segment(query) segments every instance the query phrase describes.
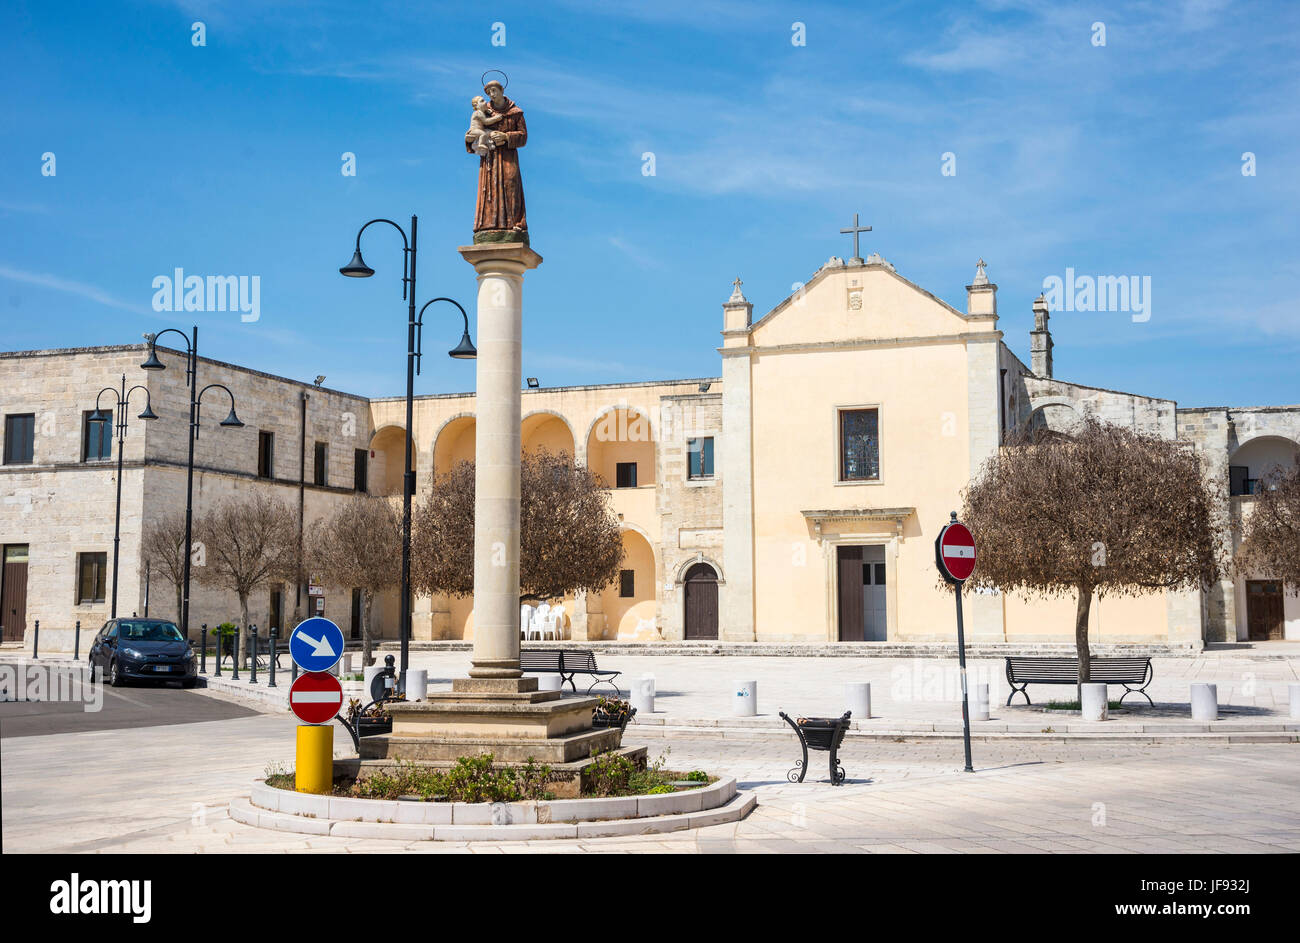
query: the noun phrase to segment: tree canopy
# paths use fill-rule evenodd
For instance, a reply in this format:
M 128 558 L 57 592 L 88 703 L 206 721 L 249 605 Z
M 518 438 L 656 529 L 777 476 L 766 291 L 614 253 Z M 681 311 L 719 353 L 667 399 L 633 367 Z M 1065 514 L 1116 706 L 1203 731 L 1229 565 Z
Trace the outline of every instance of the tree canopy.
M 1198 588 L 1218 576 L 1222 556 L 1214 536 L 1212 501 L 1196 451 L 1184 444 L 1087 418 L 1068 436 L 1017 439 L 987 459 L 965 493 L 963 520 L 976 539 L 980 554 L 969 585 L 1041 596 L 1077 595 L 1076 640 L 1080 661 L 1080 683 L 1089 679 L 1088 619 L 1092 596 L 1145 594 L 1163 589 Z
M 590 469 L 575 464 L 567 453 L 542 449 L 525 453 L 521 465 L 520 548 L 520 597 L 550 599 L 583 590 L 597 592 L 615 580 L 624 555 L 620 525 L 602 481 Z M 429 495 L 417 508 L 413 518 L 412 557 L 412 585 L 420 593 L 467 596 L 473 593 L 475 463 L 462 461 L 446 474 L 436 477 Z
M 1260 488 L 1244 521 L 1241 546 L 1236 558 L 1237 569 L 1245 575 L 1263 575 L 1283 581 L 1290 593 L 1300 593 L 1300 452 L 1290 466 L 1272 469 L 1263 476 Z

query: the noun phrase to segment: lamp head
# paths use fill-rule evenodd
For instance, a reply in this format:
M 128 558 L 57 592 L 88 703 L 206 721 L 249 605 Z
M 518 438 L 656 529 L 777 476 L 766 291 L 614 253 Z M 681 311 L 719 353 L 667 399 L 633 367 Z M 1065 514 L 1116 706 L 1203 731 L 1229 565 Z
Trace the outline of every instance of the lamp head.
M 366 265 L 361 255 L 359 247 L 357 247 L 351 261 L 345 266 L 339 269 L 340 273 L 349 277 L 371 277 L 375 271 Z
M 149 370 L 161 370 L 165 369 L 165 365 L 156 357 L 156 348 L 151 344 L 148 358 L 141 366 L 142 369 Z
M 244 424 L 237 416 L 233 404 L 231 410 L 225 419 L 221 421 L 219 425 L 223 427 L 242 428 Z
M 449 356 L 455 359 L 475 359 L 477 354 L 476 349 L 471 340 L 468 331 L 464 331 L 458 346 L 449 352 Z
M 153 412 L 150 404 L 146 403 L 144 410 L 136 417 L 141 420 L 154 420 L 159 417 Z

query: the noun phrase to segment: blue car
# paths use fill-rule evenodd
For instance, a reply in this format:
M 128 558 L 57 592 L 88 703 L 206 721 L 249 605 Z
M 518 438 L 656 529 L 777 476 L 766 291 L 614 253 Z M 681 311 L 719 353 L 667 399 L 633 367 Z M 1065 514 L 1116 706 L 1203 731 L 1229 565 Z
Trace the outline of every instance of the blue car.
M 92 678 L 107 679 L 112 686 L 118 687 L 130 680 L 178 681 L 188 689 L 195 685 L 197 677 L 195 656 L 190 643 L 186 641 L 175 624 L 165 620 L 133 618 L 120 618 L 107 622 L 92 642 L 89 653 L 89 665 Z

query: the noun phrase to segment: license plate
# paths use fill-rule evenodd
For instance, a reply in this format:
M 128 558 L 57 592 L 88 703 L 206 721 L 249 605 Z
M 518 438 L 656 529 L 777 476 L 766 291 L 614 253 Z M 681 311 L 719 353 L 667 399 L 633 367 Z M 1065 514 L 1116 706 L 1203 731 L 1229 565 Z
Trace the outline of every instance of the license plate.
M 175 667 L 170 665 L 155 665 L 151 666 L 151 670 L 158 672 L 169 672 L 175 670 Z

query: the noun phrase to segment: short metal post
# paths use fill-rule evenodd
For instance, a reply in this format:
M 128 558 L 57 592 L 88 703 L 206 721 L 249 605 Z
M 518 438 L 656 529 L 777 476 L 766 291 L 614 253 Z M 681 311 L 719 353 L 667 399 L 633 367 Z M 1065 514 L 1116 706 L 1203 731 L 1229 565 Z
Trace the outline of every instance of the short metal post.
M 222 660 L 224 645 L 224 633 L 220 625 L 214 630 L 215 636 L 215 652 L 216 666 L 214 674 L 215 677 L 221 677 L 222 673 Z
M 33 659 L 38 659 L 39 657 L 38 653 L 39 635 L 39 620 L 35 620 L 33 638 Z
M 79 661 L 79 642 L 81 626 L 81 621 L 77 620 L 75 624 L 74 641 L 74 661 Z
M 279 632 L 278 627 L 272 626 L 269 631 L 269 678 L 267 686 L 272 688 L 277 686 L 275 681 L 276 661 L 276 642 Z
M 239 655 L 239 648 L 240 634 L 237 627 L 232 634 L 233 660 L 233 666 L 231 676 L 231 680 L 238 681 Z
M 205 622 L 201 627 L 201 642 L 200 665 L 200 674 L 206 674 L 206 654 L 207 638 L 208 630 Z
M 250 675 L 249 684 L 256 684 L 257 677 L 256 673 L 257 669 L 257 649 L 258 645 L 257 628 L 256 624 L 252 624 L 249 631 L 250 639 L 249 647 L 250 661 Z

